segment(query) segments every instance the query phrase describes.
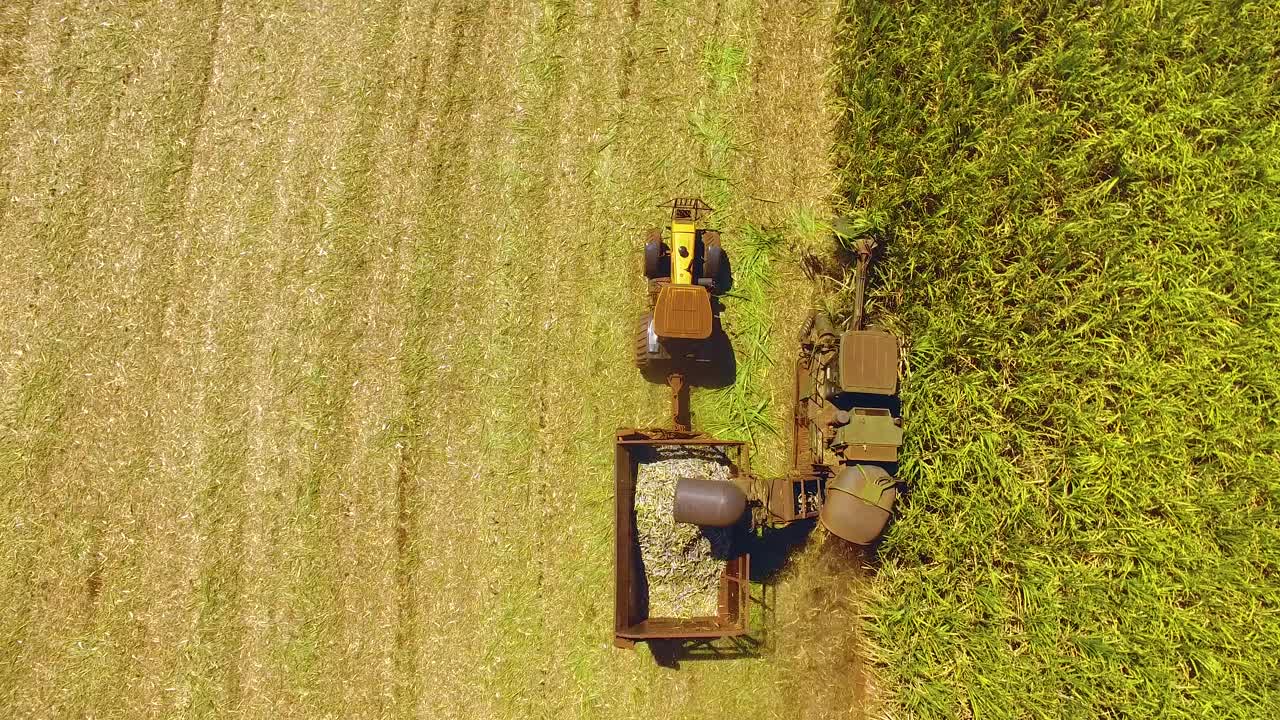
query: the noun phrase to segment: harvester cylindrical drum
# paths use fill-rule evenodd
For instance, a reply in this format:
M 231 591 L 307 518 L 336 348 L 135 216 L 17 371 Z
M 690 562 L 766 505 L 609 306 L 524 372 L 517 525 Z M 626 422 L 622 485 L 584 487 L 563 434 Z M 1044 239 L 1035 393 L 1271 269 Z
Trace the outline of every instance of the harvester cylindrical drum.
M 680 478 L 677 482 L 673 505 L 673 514 L 676 522 L 687 523 L 712 527 L 726 527 L 734 525 L 742 516 L 746 508 L 747 498 L 741 489 L 732 482 L 687 478 Z
M 825 313 L 819 312 L 814 318 L 813 332 L 819 338 L 826 336 L 830 336 L 834 337 L 836 334 L 835 328 L 830 317 Z
M 845 540 L 860 545 L 870 544 L 883 531 L 898 493 L 895 480 L 884 469 L 873 465 L 857 465 L 843 468 L 828 484 L 825 501 L 820 509 L 819 520 L 828 531 Z

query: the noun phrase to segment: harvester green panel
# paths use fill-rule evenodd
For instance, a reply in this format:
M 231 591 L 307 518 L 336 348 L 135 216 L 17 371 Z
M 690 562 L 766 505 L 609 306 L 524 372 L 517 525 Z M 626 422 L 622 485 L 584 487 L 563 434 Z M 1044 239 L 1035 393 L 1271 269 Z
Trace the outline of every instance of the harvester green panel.
M 845 333 L 841 339 L 839 361 L 840 382 L 842 391 L 886 395 L 893 395 L 896 390 L 898 361 L 898 345 L 896 337 L 890 333 L 879 330 L 853 330 Z
M 851 414 L 850 422 L 837 430 L 837 443 L 845 445 L 875 445 L 900 447 L 902 443 L 902 429 L 896 425 L 892 416 L 887 414 L 861 414 L 856 408 Z

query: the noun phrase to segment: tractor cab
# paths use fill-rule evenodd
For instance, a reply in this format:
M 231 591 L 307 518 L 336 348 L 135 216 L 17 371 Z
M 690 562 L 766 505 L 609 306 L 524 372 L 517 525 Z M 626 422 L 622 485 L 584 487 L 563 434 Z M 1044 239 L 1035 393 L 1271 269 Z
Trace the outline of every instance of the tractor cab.
M 712 334 L 713 318 L 710 293 L 704 288 L 696 285 L 675 285 L 669 284 L 661 287 L 655 305 L 653 316 L 653 331 L 660 338 L 695 340 L 704 340 Z

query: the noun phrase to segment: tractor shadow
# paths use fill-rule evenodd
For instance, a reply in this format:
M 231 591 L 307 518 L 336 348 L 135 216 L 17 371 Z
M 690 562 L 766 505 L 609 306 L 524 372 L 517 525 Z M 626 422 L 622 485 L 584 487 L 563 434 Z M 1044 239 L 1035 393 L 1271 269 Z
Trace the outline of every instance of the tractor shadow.
M 734 282 L 732 268 L 732 260 L 729 254 L 725 253 L 723 257 L 722 264 L 718 278 L 714 278 L 717 288 L 718 293 L 723 296 L 732 292 Z
M 655 364 L 641 371 L 642 377 L 648 382 L 660 385 L 666 384 L 668 375 L 678 373 L 683 375 L 688 385 L 697 388 L 714 389 L 732 386 L 736 380 L 737 369 L 735 348 L 732 340 L 725 331 L 718 313 L 713 320 L 712 333 L 703 343 L 703 361 L 668 361 Z

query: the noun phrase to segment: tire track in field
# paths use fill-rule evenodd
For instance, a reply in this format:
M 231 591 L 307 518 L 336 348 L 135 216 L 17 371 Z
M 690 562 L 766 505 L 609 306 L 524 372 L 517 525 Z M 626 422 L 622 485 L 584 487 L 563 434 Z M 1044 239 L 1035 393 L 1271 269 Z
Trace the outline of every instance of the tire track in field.
M 0 139 L 5 138 L 10 125 L 11 115 L 8 108 L 12 101 L 10 98 L 16 95 L 16 89 L 10 87 L 11 79 L 22 64 L 23 48 L 31 32 L 32 19 L 34 15 L 35 0 L 26 0 L 20 3 L 11 3 L 0 9 Z M 0 220 L 5 212 L 0 208 Z
M 617 97 L 619 101 L 625 103 L 629 98 L 631 91 L 631 80 L 637 60 L 636 34 L 641 14 L 641 0 L 630 0 L 628 5 L 626 26 L 622 33 L 621 58 L 618 64 L 617 81 Z
M 91 249 L 83 247 L 88 227 L 82 220 L 92 208 L 95 175 L 107 170 L 101 154 L 112 113 L 91 112 L 95 108 L 112 106 L 125 89 L 119 82 L 88 81 L 51 84 L 40 82 L 58 71 L 78 80 L 84 74 L 75 61 L 80 55 L 96 56 L 107 65 L 104 74 L 117 73 L 120 61 L 128 57 L 128 47 L 118 57 L 105 48 L 107 41 L 78 15 L 55 27 L 53 8 L 43 8 L 42 31 L 31 38 L 31 58 L 13 80 L 26 88 L 4 116 L 22 120 L 17 129 L 0 136 L 0 171 L 8 196 L 0 206 L 0 261 L 9 270 L 0 275 L 0 298 L 4 298 L 6 322 L 0 325 L 4 346 L 22 349 L 0 356 L 5 396 L 19 395 L 20 378 L 32 378 L 24 369 L 46 354 L 48 348 L 74 340 L 73 331 L 81 326 L 78 312 L 93 311 L 85 299 L 73 292 L 70 272 Z M 41 326 L 54 328 L 57 334 L 49 340 L 42 340 Z M 82 35 L 71 40 L 76 27 Z
M 360 108 L 349 132 L 344 132 L 334 162 L 334 190 L 320 194 L 320 204 L 331 209 L 321 233 L 325 256 L 309 263 L 303 277 L 325 298 L 290 335 L 323 338 L 324 344 L 298 350 L 325 374 L 308 392 L 305 400 L 324 420 L 314 439 L 304 495 L 318 512 L 305 523 L 301 593 L 320 593 L 306 616 L 332 617 L 333 627 L 315 629 L 319 671 L 309 689 L 317 699 L 312 711 L 381 716 L 393 703 L 392 657 L 394 608 L 388 599 L 395 573 L 389 545 L 397 522 L 394 506 L 400 453 L 380 440 L 388 413 L 396 413 L 402 397 L 394 365 L 403 333 L 397 275 L 403 261 L 398 247 L 403 236 L 387 226 L 387 199 L 396 185 L 396 146 L 405 140 L 389 121 L 396 113 L 388 98 L 408 95 L 410 55 L 417 44 L 400 30 L 406 16 L 403 2 L 391 2 L 375 14 L 364 8 L 362 19 L 372 23 L 336 75 L 349 79 L 350 89 L 334 106 Z M 317 578 L 328 578 L 327 585 L 309 589 Z M 402 71 L 389 78 L 392 67 Z
M 741 180 L 740 198 L 754 223 L 784 233 L 788 247 L 770 264 L 776 278 L 768 295 L 771 325 L 779 330 L 768 393 L 775 426 L 786 428 L 792 405 L 791 363 L 797 352 L 795 332 L 814 299 L 813 287 L 800 270 L 800 261 L 806 253 L 830 253 L 828 237 L 804 231 L 803 217 L 826 220 L 837 189 L 835 174 L 826 159 L 833 145 L 834 118 L 832 80 L 824 72 L 830 65 L 837 8 L 826 1 L 800 5 L 779 0 L 762 0 L 751 64 L 750 100 L 738 115 L 742 139 L 754 150 L 737 156 L 730 173 Z M 775 585 L 775 613 L 787 631 L 770 633 L 778 673 L 780 705 L 801 718 L 865 717 L 867 703 L 874 701 L 862 652 L 861 596 L 867 591 L 859 561 L 837 542 L 816 540 L 791 559 L 788 577 Z M 780 466 L 775 453 L 764 459 Z
M 272 511 L 279 506 L 269 493 L 279 485 L 261 461 L 275 435 L 273 393 L 260 394 L 262 359 L 256 351 L 264 313 L 278 317 L 282 307 L 272 287 L 280 268 L 262 237 L 272 214 L 270 159 L 270 147 L 282 137 L 274 118 L 281 108 L 270 97 L 283 80 L 256 85 L 255 63 L 249 56 L 255 47 L 297 47 L 297 30 L 282 31 L 280 23 L 262 20 L 233 3 L 220 6 L 200 68 L 208 73 L 186 147 L 189 160 L 177 179 L 181 194 L 174 265 L 186 269 L 167 295 L 162 334 L 169 351 L 158 373 L 167 389 L 156 401 L 156 411 L 167 421 L 157 441 L 160 488 L 172 492 L 164 501 L 190 519 L 167 531 L 185 542 L 177 576 L 189 588 L 187 597 L 170 601 L 156 613 L 155 633 L 183 651 L 174 658 L 147 656 L 167 692 L 153 693 L 154 706 L 181 705 L 200 716 L 261 711 L 246 699 L 270 700 L 273 688 L 265 687 L 261 649 L 269 643 L 267 613 L 260 609 L 272 578 L 264 547 Z
M 271 577 L 264 547 L 275 503 L 268 493 L 277 485 L 262 467 L 275 431 L 273 393 L 262 393 L 262 358 L 256 349 L 263 326 L 262 314 L 280 315 L 279 295 L 271 289 L 280 267 L 262 241 L 263 233 L 247 216 L 271 217 L 270 176 L 263 166 L 269 143 L 278 142 L 279 132 L 270 117 L 280 109 L 270 100 L 270 87 L 255 87 L 253 64 L 246 56 L 258 41 L 264 46 L 295 47 L 296 35 L 231 5 L 222 7 L 206 64 L 210 73 L 201 97 L 201 114 L 190 140 L 191 159 L 183 179 L 181 242 L 174 261 L 189 270 L 170 295 L 163 332 L 174 351 L 164 373 L 174 386 L 191 388 L 189 398 L 163 397 L 159 407 L 171 414 L 174 431 L 160 443 L 167 485 L 193 484 L 193 546 L 186 570 L 196 594 L 184 604 L 190 630 L 180 626 L 176 617 L 170 631 L 186 648 L 167 680 L 196 715 L 262 712 L 247 699 L 270 700 L 273 690 L 264 679 L 260 649 L 268 644 L 268 614 L 260 609 Z M 236 146 L 240 161 L 227 156 L 227 146 Z
M 544 437 L 561 422 L 548 407 L 546 380 L 552 372 L 538 348 L 549 346 L 530 336 L 548 329 L 548 306 L 565 287 L 553 287 L 563 248 L 572 238 L 548 237 L 543 229 L 564 224 L 553 217 L 579 217 L 570 206 L 555 207 L 558 157 L 557 149 L 567 85 L 564 39 L 575 20 L 572 7 L 561 3 L 543 4 L 521 63 L 522 72 L 516 93 L 521 115 L 513 138 L 520 174 L 513 190 L 513 212 L 523 220 L 524 227 L 511 232 L 506 239 L 507 249 L 493 286 L 512 295 L 507 301 L 525 313 L 524 319 L 502 324 L 490 331 L 504 336 L 512 365 L 505 370 L 514 378 L 527 378 L 493 400 L 512 417 L 521 419 L 509 431 L 533 436 L 510 482 L 521 488 L 518 513 L 511 513 L 503 526 L 494 529 L 512 548 L 512 562 L 498 579 L 501 613 L 521 629 L 516 639 L 495 634 L 485 641 L 498 647 L 506 662 L 499 685 L 505 692 L 501 706 L 507 715 L 526 717 L 549 712 L 546 701 L 555 702 L 558 692 L 546 683 L 553 656 L 521 642 L 526 637 L 546 637 L 546 554 L 556 549 L 552 519 L 556 512 L 549 486 L 558 479 L 548 473 Z M 537 263 L 519 264 L 518 258 L 539 258 Z
M 394 641 L 391 650 L 392 698 L 394 713 L 400 717 L 416 716 L 422 698 L 418 642 L 423 631 L 419 623 L 424 599 L 419 587 L 426 584 L 422 561 L 423 506 L 426 490 L 419 456 L 423 450 L 414 440 L 421 433 L 431 432 L 418 419 L 434 382 L 420 357 L 428 352 L 435 324 L 444 318 L 424 303 L 416 287 L 450 258 L 433 247 L 423 247 L 424 219 L 434 214 L 439 201 L 429 195 L 442 186 L 448 159 L 461 148 L 442 144 L 437 136 L 444 128 L 466 129 L 471 121 L 456 99 L 446 98 L 462 63 L 478 46 L 468 43 L 467 24 L 472 11 L 464 3 L 446 14 L 437 0 L 426 11 L 425 32 L 417 34 L 423 41 L 414 47 L 417 64 L 413 88 L 402 103 L 405 148 L 401 155 L 397 202 L 392 207 L 400 214 L 398 236 L 401 240 L 400 274 L 408 277 L 409 286 L 401 291 L 401 302 L 408 305 L 410 320 L 402 330 L 398 358 L 400 381 L 405 393 L 402 413 L 393 434 L 398 455 L 396 468 L 394 597 L 395 603 Z
M 191 328 L 196 322 L 191 284 L 200 282 L 199 264 L 192 263 L 195 233 L 187 223 L 195 197 L 191 181 L 208 135 L 204 132 L 227 13 L 226 0 L 217 0 L 192 9 L 187 59 L 172 63 L 173 72 L 191 75 L 189 80 L 173 82 L 193 95 L 185 104 L 156 114 L 171 129 L 176 139 L 157 153 L 157 164 L 165 169 L 153 178 L 159 189 L 148 201 L 144 216 L 164 234 L 165 242 L 149 251 L 161 259 L 149 296 L 154 300 L 146 326 L 152 359 L 139 374 L 151 387 L 139 400 L 153 423 L 148 438 L 147 477 L 163 476 L 164 466 L 185 461 L 203 471 L 210 482 L 172 489 L 162 482 L 147 498 L 151 524 L 165 526 L 184 504 L 193 526 L 188 545 L 165 559 L 150 542 L 139 545 L 132 562 L 171 583 L 173 576 L 190 578 L 191 606 L 200 603 L 180 641 L 186 648 L 173 665 L 193 669 L 180 684 L 189 709 L 197 715 L 211 712 L 237 696 L 243 681 L 240 664 L 219 662 L 217 658 L 238 655 L 246 633 L 238 621 L 236 600 L 248 581 L 243 563 L 245 518 L 235 507 L 245 495 L 245 474 L 224 459 L 209 460 L 210 456 L 236 456 L 248 451 L 247 423 L 233 403 L 217 397 L 202 403 L 202 420 L 217 431 L 194 447 L 175 438 L 159 420 L 163 412 L 175 412 L 171 386 L 157 379 L 162 377 L 179 386 L 186 384 L 185 372 L 199 366 L 173 360 L 183 356 L 180 328 Z M 133 689 L 135 714 L 154 712 L 155 702 L 165 700 L 144 682 Z M 143 598 L 133 604 L 142 613 L 155 612 Z M 171 22 L 156 10 L 148 22 Z M 172 524 L 163 537 L 176 537 Z M 186 569 L 172 573 L 178 564 Z M 180 605 L 173 594 L 170 603 Z
M 333 45 L 313 59 L 314 85 L 292 86 L 311 110 L 288 110 L 288 117 L 304 114 L 315 118 L 295 133 L 297 153 L 282 157 L 282 164 L 301 161 L 305 170 L 277 181 L 307 189 L 311 202 L 299 204 L 296 216 L 286 203 L 275 213 L 280 228 L 269 231 L 277 246 L 277 298 L 282 316 L 260 325 L 258 357 L 276 357 L 258 371 L 269 377 L 264 388 L 276 383 L 278 417 L 303 421 L 301 426 L 276 428 L 277 439 L 291 463 L 274 467 L 284 498 L 270 522 L 283 523 L 289 536 L 276 557 L 262 556 L 263 564 L 288 569 L 266 586 L 261 604 L 281 621 L 283 631 L 264 640 L 263 649 L 284 659 L 278 673 L 268 679 L 277 703 L 305 717 L 338 712 L 379 715 L 388 682 L 378 659 L 384 636 L 376 632 L 376 618 L 385 617 L 376 588 L 390 570 L 377 559 L 375 537 L 388 538 L 393 524 L 381 494 L 395 480 L 391 472 L 380 478 L 367 471 L 363 461 L 393 466 L 367 444 L 377 423 L 365 415 L 371 383 L 380 397 L 394 397 L 395 388 L 382 388 L 381 329 L 366 301 L 383 297 L 378 286 L 396 265 L 394 248 L 383 247 L 367 220 L 373 210 L 378 136 L 389 88 L 383 77 L 403 14 L 399 3 L 387 3 L 373 11 L 362 4 L 317 14 L 305 37 Z
M 333 182 L 338 145 L 327 140 L 348 136 L 357 104 L 327 102 L 344 89 L 341 83 L 327 83 L 344 55 L 364 37 L 366 17 L 353 6 L 329 6 L 325 13 L 260 15 L 234 6 L 226 6 L 197 144 L 199 150 L 190 172 L 180 255 L 192 272 L 178 288 L 165 328 L 177 351 L 167 372 L 175 385 L 194 386 L 190 402 L 164 400 L 185 438 L 169 437 L 161 444 L 171 472 L 191 466 L 201 500 L 193 509 L 197 548 L 188 561 L 197 593 L 186 606 L 190 621 L 169 631 L 190 634 L 180 663 L 170 671 L 168 684 L 198 714 L 274 715 L 305 709 L 295 700 L 316 675 L 299 649 L 309 638 L 298 629 L 311 619 L 298 599 L 293 570 L 305 560 L 312 526 L 298 520 L 296 494 L 308 461 L 300 426 L 313 421 L 298 383 L 298 366 L 318 353 L 308 341 L 328 342 L 320 333 L 297 338 L 288 331 L 305 321 L 309 262 L 323 233 L 310 209 L 323 203 Z M 284 69 L 267 78 L 264 66 Z
M 192 170 L 196 158 L 201 149 L 199 145 L 206 118 L 206 105 L 214 79 L 215 61 L 221 41 L 226 14 L 226 0 L 216 0 L 209 12 L 212 21 L 206 21 L 210 27 L 208 36 L 204 43 L 202 54 L 197 61 L 199 69 L 193 83 L 198 89 L 194 110 L 190 119 L 175 119 L 180 127 L 184 127 L 185 137 L 180 144 L 182 151 L 176 159 L 178 170 L 172 194 L 184 207 L 190 195 Z M 182 267 L 181 263 L 174 262 L 174 267 Z M 166 302 L 171 294 L 166 292 Z
M 435 56 L 424 48 L 418 52 L 421 56 L 418 65 L 414 99 L 407 127 L 407 136 L 411 141 L 417 138 L 428 99 L 431 95 L 429 79 L 435 66 Z M 450 46 L 450 50 L 444 64 L 448 69 L 446 75 L 451 78 L 456 69 L 462 51 L 461 38 L 462 26 L 457 24 L 455 31 L 455 40 Z M 427 21 L 425 37 L 430 38 L 434 37 L 436 25 L 441 14 L 440 9 L 443 0 L 435 0 L 427 14 Z
M 35 0 L 26 0 L 24 2 L 9 3 L 0 13 L 0 87 L 18 65 L 21 54 L 20 48 L 30 28 L 30 22 L 35 4 Z
M 396 508 L 397 528 L 395 587 L 396 627 L 393 654 L 393 695 L 395 714 L 400 717 L 416 717 L 423 702 L 422 663 L 420 648 L 425 598 L 419 588 L 428 586 L 422 537 L 429 520 L 423 517 L 429 489 L 423 466 L 432 462 L 429 452 L 417 439 L 433 430 L 432 425 L 419 419 L 437 391 L 427 359 L 439 324 L 448 317 L 426 304 L 418 286 L 452 261 L 451 248 L 438 246 L 422 237 L 438 212 L 439 200 L 433 196 L 449 178 L 451 156 L 466 148 L 446 145 L 438 135 L 459 131 L 465 136 L 471 120 L 457 96 L 448 96 L 463 63 L 473 56 L 481 40 L 465 32 L 472 11 L 465 3 L 445 13 L 437 2 L 430 10 L 426 43 L 416 50 L 420 56 L 416 83 L 411 98 L 406 137 L 411 149 L 406 170 L 408 190 L 422 197 L 405 199 L 404 211 L 418 216 L 405 229 L 409 248 L 411 319 L 406 329 L 400 371 L 406 393 L 404 426 L 397 440 L 399 447 Z M 447 21 L 441 25 L 437 19 L 447 14 Z
M 13 2 L 0 9 L 0 90 L 8 94 L 6 82 L 21 63 L 22 48 L 31 30 L 31 21 L 34 14 L 35 0 L 27 0 L 20 2 Z M 5 126 L 0 124 L 0 137 L 4 137 Z
M 488 208 L 499 206 L 501 175 L 494 160 L 505 119 L 488 110 L 509 101 L 512 47 L 523 41 L 518 17 L 507 3 L 462 4 L 452 9 L 448 43 L 427 50 L 446 60 L 427 69 L 415 112 L 422 150 L 411 179 L 420 199 L 412 232 L 416 237 L 411 285 L 414 309 L 406 346 L 403 372 L 410 399 L 405 447 L 413 469 L 412 485 L 420 492 L 412 504 L 416 529 L 403 579 L 413 581 L 413 587 L 402 587 L 400 597 L 411 605 L 415 627 L 401 629 L 397 673 L 414 670 L 414 676 L 398 676 L 399 712 L 404 715 L 486 714 L 490 696 L 476 689 L 489 686 L 475 631 L 485 620 L 485 548 L 467 537 L 485 529 L 486 513 L 479 505 L 485 466 L 462 445 L 485 431 L 482 424 L 452 408 L 478 408 L 489 389 L 483 385 L 484 359 L 466 356 L 472 338 L 482 336 L 482 318 L 493 311 L 480 282 L 501 232 Z
M 521 220 L 504 209 L 517 192 L 515 179 L 521 170 L 509 155 L 516 117 L 510 114 L 518 89 L 519 61 L 533 31 L 527 7 L 502 4 L 481 9 L 484 40 L 476 53 L 487 61 L 473 65 L 475 75 L 455 78 L 455 85 L 474 88 L 462 104 L 469 116 L 463 155 L 453 166 L 462 185 L 441 187 L 449 196 L 441 209 L 441 228 L 454 254 L 445 291 L 454 301 L 451 321 L 440 328 L 446 351 L 440 358 L 444 393 L 431 411 L 441 436 L 433 442 L 436 462 L 427 467 L 428 496 L 424 542 L 443 554 L 431 564 L 445 584 L 423 598 L 430 629 L 418 649 L 432 660 L 424 667 L 444 680 L 426 689 L 419 711 L 456 717 L 501 715 L 514 690 L 507 681 L 505 669 L 520 661 L 504 640 L 530 632 L 508 609 L 524 588 L 504 583 L 512 569 L 524 567 L 522 547 L 506 542 L 508 528 L 524 526 L 518 510 L 506 502 L 519 488 L 524 418 L 509 401 L 524 383 L 517 371 L 520 353 L 507 329 L 526 312 L 517 299 L 525 279 L 510 274 L 515 257 L 511 238 Z

